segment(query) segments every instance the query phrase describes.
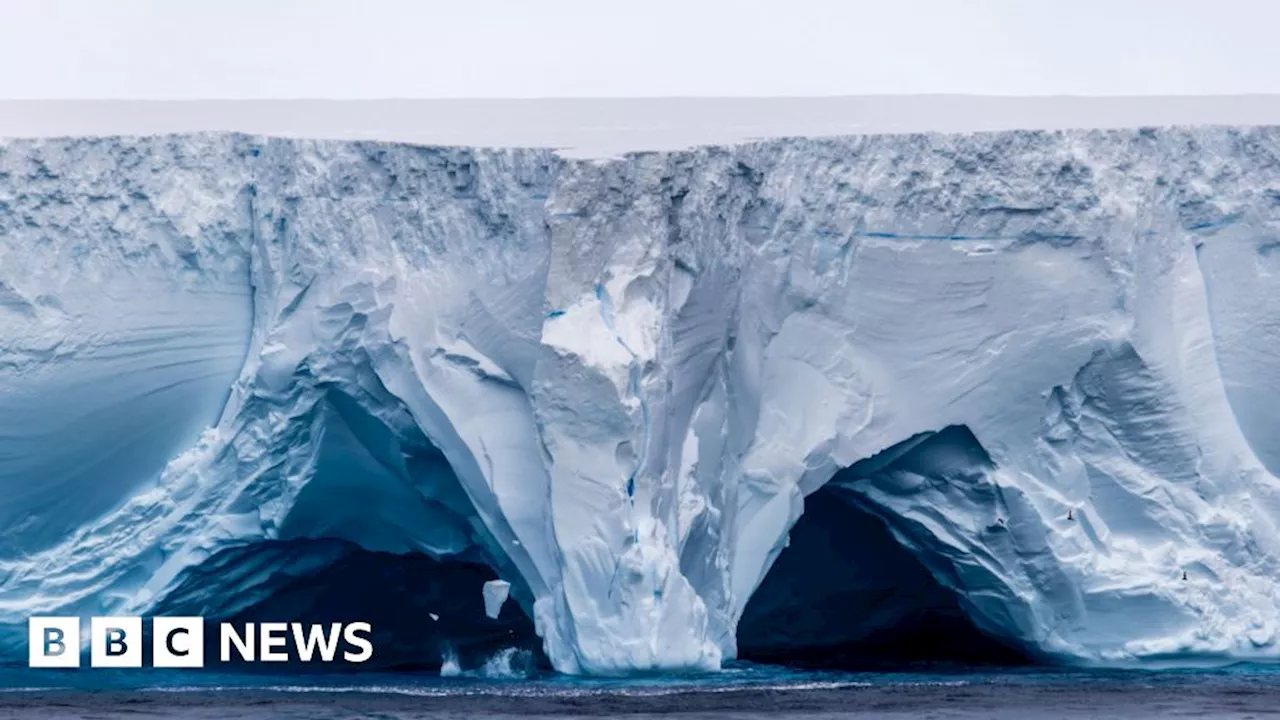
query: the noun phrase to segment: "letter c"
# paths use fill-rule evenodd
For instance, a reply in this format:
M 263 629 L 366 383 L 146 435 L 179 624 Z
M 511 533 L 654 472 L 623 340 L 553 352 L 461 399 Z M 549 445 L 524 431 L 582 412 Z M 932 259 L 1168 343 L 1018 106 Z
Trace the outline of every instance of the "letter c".
M 184 657 L 190 654 L 190 649 L 179 650 L 175 647 L 174 638 L 177 634 L 190 635 L 189 629 L 180 627 L 174 629 L 169 632 L 165 639 L 166 648 L 170 654 L 179 657 Z

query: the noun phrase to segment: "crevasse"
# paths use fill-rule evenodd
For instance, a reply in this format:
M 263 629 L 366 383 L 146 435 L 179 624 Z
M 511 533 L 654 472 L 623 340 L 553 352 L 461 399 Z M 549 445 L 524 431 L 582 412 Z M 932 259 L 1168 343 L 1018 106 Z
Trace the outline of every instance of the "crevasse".
M 27 614 L 145 613 L 163 605 L 215 554 L 257 542 L 328 538 L 376 552 L 481 560 L 512 586 L 557 670 L 592 674 L 717 667 L 737 654 L 735 626 L 815 490 L 874 515 L 984 632 L 1047 659 L 1110 663 L 1277 657 L 1277 502 L 1280 317 L 1280 130 L 1206 128 L 803 139 L 579 161 L 546 151 L 458 149 L 218 135 L 6 142 L 0 149 L 0 650 L 21 653 Z

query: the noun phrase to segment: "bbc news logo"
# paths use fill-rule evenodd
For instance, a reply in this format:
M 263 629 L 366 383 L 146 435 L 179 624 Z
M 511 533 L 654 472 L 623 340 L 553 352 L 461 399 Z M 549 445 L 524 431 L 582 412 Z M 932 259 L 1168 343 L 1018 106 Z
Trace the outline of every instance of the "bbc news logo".
M 317 624 L 267 622 L 242 624 L 220 623 L 219 628 L 219 662 L 286 662 L 295 659 L 301 662 L 336 662 L 362 663 L 372 659 L 371 626 L 368 622 Z M 203 668 L 205 663 L 205 623 L 203 617 L 153 617 L 151 621 L 152 666 L 160 668 Z M 94 617 L 90 619 L 90 666 L 106 668 L 135 668 L 143 666 L 143 617 Z M 82 664 L 81 621 L 79 617 L 30 617 L 29 622 L 29 666 L 33 668 L 78 668 Z

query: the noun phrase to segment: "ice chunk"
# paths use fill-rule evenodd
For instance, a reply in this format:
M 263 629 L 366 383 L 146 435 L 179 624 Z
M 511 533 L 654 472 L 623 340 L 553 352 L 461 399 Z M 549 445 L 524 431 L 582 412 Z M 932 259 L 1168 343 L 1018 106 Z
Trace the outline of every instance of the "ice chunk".
M 492 619 L 498 618 L 502 607 L 508 597 L 510 589 L 510 583 L 500 579 L 486 582 L 483 586 L 482 591 L 486 615 Z

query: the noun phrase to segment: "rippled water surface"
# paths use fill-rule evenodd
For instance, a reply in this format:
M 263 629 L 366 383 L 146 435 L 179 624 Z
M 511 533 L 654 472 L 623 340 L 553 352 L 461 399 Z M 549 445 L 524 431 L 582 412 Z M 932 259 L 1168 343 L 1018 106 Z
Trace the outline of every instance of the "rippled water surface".
M 443 678 L 433 674 L 299 675 L 222 674 L 208 671 L 121 670 L 39 671 L 23 669 L 0 670 L 0 718 L 382 718 L 393 720 L 414 718 L 617 717 L 639 718 L 663 715 L 716 718 L 847 717 L 928 718 L 1162 718 L 1195 717 L 1239 718 L 1280 716 L 1280 672 L 1270 668 L 1240 667 L 1211 671 L 1050 671 L 853 673 L 798 671 L 762 666 L 744 665 L 712 675 L 590 680 L 552 676 L 515 680 L 467 677 Z

